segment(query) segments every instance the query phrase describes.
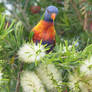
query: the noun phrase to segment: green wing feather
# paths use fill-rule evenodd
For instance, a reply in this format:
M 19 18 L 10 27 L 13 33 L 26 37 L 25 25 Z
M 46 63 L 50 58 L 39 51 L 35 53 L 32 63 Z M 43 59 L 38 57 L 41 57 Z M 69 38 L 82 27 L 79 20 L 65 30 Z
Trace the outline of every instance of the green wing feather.
M 31 31 L 29 36 L 29 40 L 32 40 L 34 33 L 35 32 Z
M 41 18 L 42 21 L 44 18 L 45 13 L 44 13 Z

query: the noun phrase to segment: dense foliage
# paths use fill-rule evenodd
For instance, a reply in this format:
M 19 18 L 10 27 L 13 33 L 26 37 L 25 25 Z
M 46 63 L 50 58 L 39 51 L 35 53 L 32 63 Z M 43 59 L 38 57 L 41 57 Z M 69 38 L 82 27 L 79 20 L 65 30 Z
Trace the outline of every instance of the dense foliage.
M 36 88 L 31 92 L 65 92 L 67 89 L 67 92 L 84 92 L 83 88 L 87 88 L 85 92 L 92 91 L 91 84 L 92 86 L 92 63 L 87 63 L 85 67 L 87 68 L 82 68 L 84 64 L 85 66 L 85 62 L 92 62 L 92 23 L 92 5 L 92 1 L 90 0 L 65 0 L 61 2 L 61 0 L 33 0 L 35 1 L 27 0 L 7 0 L 7 4 L 9 4 L 13 5 L 13 6 L 12 10 L 5 6 L 4 8 L 5 3 L 0 4 L 0 13 L 3 12 L 0 15 L 0 92 L 24 92 L 28 92 L 30 91 L 24 89 L 28 89 L 32 90 L 32 87 Z M 41 42 L 38 49 L 35 50 L 34 45 L 31 41 L 30 36 L 30 31 L 34 25 L 38 24 L 37 23 L 41 18 L 41 17 L 45 10 L 48 5 L 54 5 L 58 7 L 59 11 L 59 13 L 57 17 L 55 22 L 55 26 L 57 34 L 56 39 L 56 45 L 53 51 L 48 54 L 44 54 L 41 59 L 33 59 L 34 62 L 31 62 L 23 60 L 25 58 L 20 59 L 23 55 L 24 58 L 28 54 L 28 58 L 32 59 L 32 55 L 29 55 L 29 53 L 35 53 L 36 56 L 40 55 L 40 53 L 45 53 L 43 52 L 45 51 L 41 52 L 43 47 L 40 48 Z M 22 45 L 26 44 L 31 48 L 31 46 L 27 44 L 31 44 L 32 44 L 33 48 L 32 52 L 29 52 Z M 5 16 L 4 11 L 8 9 L 11 13 L 10 17 L 6 15 Z M 27 51 L 26 53 L 22 55 L 17 53 L 22 49 L 22 51 Z M 41 91 L 37 91 L 41 86 Z M 39 9 L 35 12 L 34 8 Z M 29 82 L 26 81 L 27 77 Z M 37 7 L 34 6 L 39 6 Z M 45 50 L 47 49 L 46 47 Z

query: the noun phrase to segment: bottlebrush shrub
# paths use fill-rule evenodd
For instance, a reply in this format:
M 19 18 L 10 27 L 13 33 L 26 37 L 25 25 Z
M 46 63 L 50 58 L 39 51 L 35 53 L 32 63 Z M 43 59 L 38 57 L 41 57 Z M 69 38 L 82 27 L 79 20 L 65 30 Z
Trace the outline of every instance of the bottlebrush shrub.
M 80 89 L 83 92 L 84 92 L 82 88 L 83 87 L 85 87 L 85 90 L 87 90 L 90 88 L 90 85 L 86 84 L 85 81 L 88 83 L 92 83 L 91 80 L 92 80 L 91 78 L 86 80 L 84 79 L 87 78 L 83 75 L 85 75 L 83 71 L 83 74 L 80 70 L 80 69 L 83 65 L 83 60 L 84 62 L 86 58 L 92 56 L 92 44 L 88 46 L 82 51 L 78 51 L 78 47 L 74 46 L 76 45 L 76 41 L 74 44 L 69 45 L 67 41 L 65 41 L 65 44 L 61 44 L 56 46 L 55 49 L 56 50 L 52 53 L 50 53 L 47 55 L 48 56 L 44 58 L 44 62 L 45 60 L 47 64 L 48 63 L 53 62 L 60 71 L 61 71 L 62 75 L 62 79 L 61 88 L 63 88 L 63 90 L 68 87 L 69 87 L 70 91 L 69 89 L 69 92 L 79 92 Z M 89 65 L 85 62 L 84 65 L 85 63 L 87 67 Z M 73 70 L 77 70 L 79 72 L 75 73 L 77 72 Z M 91 69 L 90 72 L 92 72 Z M 63 92 L 62 90 L 61 92 Z M 84 91 L 86 92 L 88 91 Z
M 80 92 L 78 91 L 84 92 L 88 92 L 86 91 L 91 90 L 92 78 L 88 79 L 84 76 L 85 74 L 85 72 L 83 72 L 80 70 L 84 63 L 83 63 L 87 57 L 86 54 L 86 52 L 89 57 L 91 55 L 89 51 L 90 49 L 91 51 L 92 45 L 90 45 L 82 51 L 78 51 L 76 45 L 75 47 L 76 43 L 76 41 L 74 44 L 70 45 L 69 46 L 67 41 L 65 41 L 65 45 L 59 44 L 61 45 L 56 45 L 55 50 L 53 53 L 51 52 L 45 55 L 45 56 L 41 61 L 44 63 L 39 63 L 37 67 L 36 67 L 34 72 L 37 77 L 38 78 L 39 78 L 46 91 L 47 92 L 62 92 L 68 87 L 70 92 Z M 30 90 L 32 89 L 32 85 L 30 88 L 31 88 Z M 35 74 L 32 74 L 29 76 L 33 75 Z M 30 78 L 31 80 L 32 82 L 32 78 Z M 28 79 L 27 76 L 26 78 Z M 21 86 L 24 87 L 23 85 Z M 35 80 L 34 82 L 36 82 Z M 20 83 L 22 84 L 24 83 Z M 25 74 L 24 75 L 25 77 Z
M 72 74 L 70 72 L 69 77 L 69 87 L 71 92 L 89 92 L 90 91 L 91 92 L 92 90 L 92 86 L 91 88 L 92 84 L 92 55 L 90 59 L 88 57 L 88 59 L 83 61 L 83 62 L 80 66 L 78 70 L 78 68 L 73 71 Z

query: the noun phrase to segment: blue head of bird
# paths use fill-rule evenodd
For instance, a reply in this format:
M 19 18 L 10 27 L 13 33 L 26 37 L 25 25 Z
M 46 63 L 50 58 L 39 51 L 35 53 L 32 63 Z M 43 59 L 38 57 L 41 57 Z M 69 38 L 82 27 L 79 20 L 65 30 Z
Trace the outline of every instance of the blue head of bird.
M 54 6 L 48 6 L 45 12 L 44 19 L 45 21 L 49 22 L 53 22 L 55 20 L 56 16 L 58 13 L 58 8 Z

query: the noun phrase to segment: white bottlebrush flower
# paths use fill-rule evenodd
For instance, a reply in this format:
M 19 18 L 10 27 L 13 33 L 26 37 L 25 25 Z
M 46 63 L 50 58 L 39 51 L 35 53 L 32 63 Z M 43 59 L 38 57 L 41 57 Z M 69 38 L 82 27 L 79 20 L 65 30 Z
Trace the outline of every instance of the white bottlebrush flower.
M 71 92 L 89 92 L 90 91 L 91 92 L 92 90 L 92 83 L 91 85 L 92 81 L 91 79 L 90 81 L 86 79 L 82 76 L 79 75 L 81 74 L 79 74 L 75 72 L 76 73 L 70 74 L 69 75 L 69 87 L 71 91 Z M 80 91 L 80 90 L 81 90 L 82 91 Z
M 80 67 L 80 72 L 83 73 L 86 78 L 92 78 L 92 56 L 91 58 L 84 61 L 84 62 Z
M 60 81 L 61 79 L 61 74 L 55 66 L 54 64 L 49 64 L 47 65 L 48 73 L 52 73 L 54 78 L 56 81 Z
M 87 83 L 81 82 L 80 81 L 79 85 L 81 92 L 89 92 L 89 85 L 85 84 Z
M 74 92 L 78 92 L 78 87 L 77 89 L 76 84 L 79 84 L 80 77 L 77 77 L 79 76 L 75 73 L 76 74 L 71 75 L 73 74 L 69 74 L 69 86 L 70 90 L 72 90 Z
M 89 88 L 91 91 L 89 92 L 92 92 L 92 79 L 88 81 L 89 87 Z
M 0 79 L 1 81 L 2 77 L 3 74 L 0 70 Z
M 82 81 L 80 75 L 79 75 L 76 73 L 72 74 L 74 75 L 70 74 L 69 77 L 69 87 L 71 92 L 80 92 L 81 89 L 81 92 L 88 92 L 88 88 L 86 84 Z
M 0 84 L 2 84 L 3 83 L 2 78 L 3 73 L 0 71 Z
M 41 60 L 41 58 L 43 58 L 44 57 L 46 53 L 45 54 L 45 50 L 44 46 L 39 44 L 37 45 L 34 43 L 28 43 L 24 44 L 19 50 L 18 53 L 19 60 L 21 60 L 21 61 L 29 63 Z
M 23 89 L 23 92 L 45 92 L 44 86 L 42 84 L 40 80 L 36 74 L 34 72 L 24 71 L 22 76 L 21 79 L 21 85 Z
M 53 92 L 57 92 L 57 89 L 55 87 L 57 86 L 53 83 L 53 79 L 51 79 L 53 75 L 54 81 L 55 79 L 58 84 L 61 80 L 62 81 L 61 73 L 60 73 L 54 65 L 55 64 L 50 64 L 46 65 L 42 64 L 38 66 L 37 71 L 36 69 L 37 74 L 42 81 L 43 83 L 49 91 Z

